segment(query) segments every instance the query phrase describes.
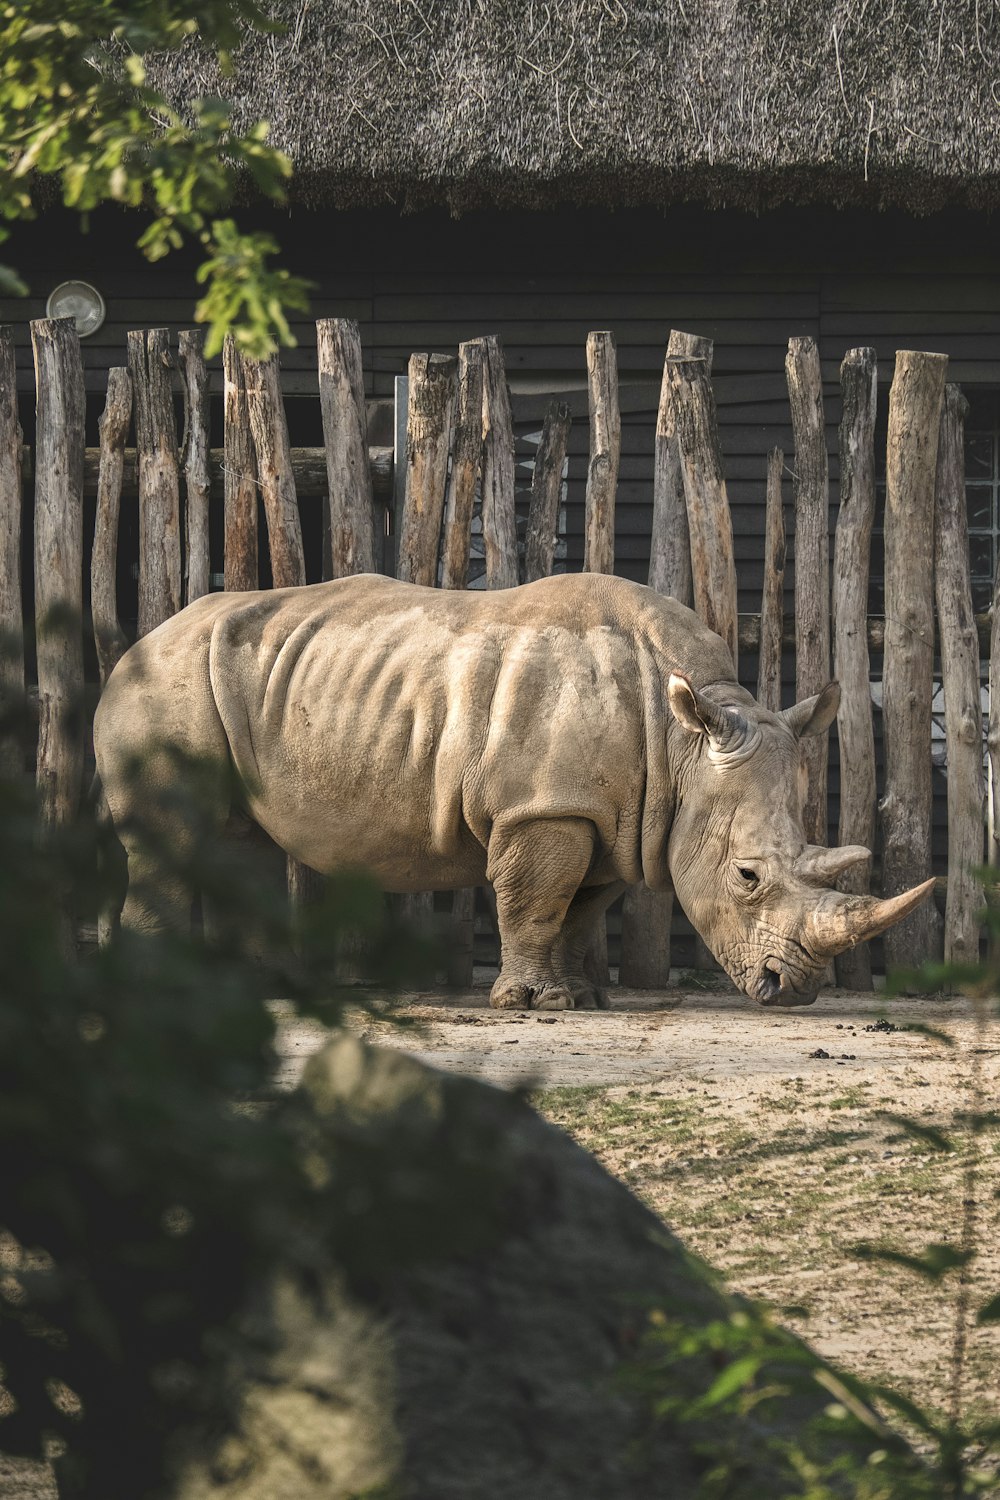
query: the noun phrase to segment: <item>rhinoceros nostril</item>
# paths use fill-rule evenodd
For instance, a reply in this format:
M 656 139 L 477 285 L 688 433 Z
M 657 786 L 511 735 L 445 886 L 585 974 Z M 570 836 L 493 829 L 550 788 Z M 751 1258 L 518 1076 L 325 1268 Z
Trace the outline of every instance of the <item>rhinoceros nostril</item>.
M 768 959 L 756 983 L 756 998 L 765 1003 L 775 998 L 785 986 L 783 973 L 777 961 L 773 959 Z

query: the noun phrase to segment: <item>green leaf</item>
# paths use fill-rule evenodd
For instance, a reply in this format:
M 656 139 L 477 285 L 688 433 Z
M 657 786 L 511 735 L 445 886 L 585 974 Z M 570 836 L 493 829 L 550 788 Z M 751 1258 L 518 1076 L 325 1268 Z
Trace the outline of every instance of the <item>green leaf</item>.
M 27 285 L 13 268 L 0 264 L 0 294 L 12 297 L 22 297 L 28 295 L 29 289 Z
M 721 1371 L 709 1389 L 696 1404 L 702 1408 L 711 1408 L 719 1405 L 738 1392 L 750 1385 L 756 1377 L 764 1361 L 763 1356 L 758 1354 L 749 1354 L 735 1360 Z

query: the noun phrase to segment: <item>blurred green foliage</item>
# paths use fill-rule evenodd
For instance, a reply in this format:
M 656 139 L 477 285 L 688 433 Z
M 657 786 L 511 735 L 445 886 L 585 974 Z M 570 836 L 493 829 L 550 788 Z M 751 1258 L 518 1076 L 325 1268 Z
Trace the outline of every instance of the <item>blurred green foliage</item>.
M 0 181 L 0 217 L 9 221 L 35 216 L 40 178 L 56 181 L 63 203 L 84 215 L 104 202 L 146 210 L 147 224 L 138 244 L 152 262 L 193 237 L 206 254 L 198 277 L 206 287 L 195 317 L 209 324 L 206 354 L 218 353 L 229 330 L 245 354 L 261 359 L 282 343 L 293 343 L 286 311 L 307 307 L 306 282 L 268 264 L 277 247 L 268 236 L 241 233 L 227 212 L 242 182 L 277 204 L 283 202 L 292 163 L 268 143 L 268 126 L 260 121 L 243 134 L 233 131 L 228 101 L 211 97 L 191 100 L 184 118 L 146 81 L 143 53 L 173 49 L 194 37 L 216 54 L 224 77 L 231 69 L 230 54 L 245 27 L 273 32 L 275 24 L 253 0 L 52 0 L 0 0 L 0 150 L 7 167 Z M 27 289 L 15 269 L 0 266 L 0 292 L 22 293 Z M 0 227 L 0 242 L 10 235 Z
M 340 1019 L 346 994 L 334 975 L 349 932 L 351 960 L 385 985 L 421 969 L 422 951 L 391 923 L 377 888 L 359 876 L 328 882 L 325 895 L 293 927 L 282 892 L 264 885 L 244 856 L 207 839 L 188 856 L 184 872 L 218 914 L 211 943 L 193 932 L 158 936 L 123 932 L 110 946 L 78 956 L 68 949 L 66 912 L 91 923 L 114 891 L 117 844 L 90 808 L 73 827 L 40 836 L 33 797 L 0 782 L 0 1384 L 0 1450 L 37 1457 L 57 1446 L 61 1493 L 96 1500 L 136 1500 L 161 1492 L 172 1434 L 183 1428 L 224 1433 L 236 1409 L 225 1371 L 239 1361 L 238 1340 L 252 1336 L 236 1318 L 258 1277 L 282 1272 L 306 1289 L 333 1256 L 347 1269 L 420 1253 L 419 1220 L 397 1209 L 426 1190 L 427 1163 L 419 1180 L 398 1178 L 401 1164 L 344 1142 L 326 1141 L 322 1181 L 310 1167 L 301 1118 L 289 1107 L 252 1103 L 273 1094 L 276 1023 L 268 1000 L 279 995 L 327 1024 Z M 404 1227 L 374 1258 L 381 1194 Z M 257 936 L 257 957 L 244 952 L 249 930 Z M 445 1232 L 446 1215 L 436 1214 L 433 1235 Z

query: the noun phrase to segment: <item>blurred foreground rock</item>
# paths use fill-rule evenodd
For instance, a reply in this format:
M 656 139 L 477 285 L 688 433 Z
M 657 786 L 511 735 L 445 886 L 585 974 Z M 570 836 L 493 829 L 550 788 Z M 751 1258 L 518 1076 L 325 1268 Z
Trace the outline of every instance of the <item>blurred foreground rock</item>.
M 244 1395 L 241 1431 L 206 1457 L 203 1445 L 178 1450 L 177 1500 L 343 1500 L 359 1496 L 422 1500 L 618 1500 L 639 1496 L 688 1497 L 697 1492 L 706 1461 L 691 1451 L 691 1432 L 650 1420 L 649 1404 L 622 1380 L 622 1363 L 634 1360 L 652 1306 L 695 1324 L 726 1314 L 734 1305 L 658 1220 L 585 1152 L 534 1113 L 524 1100 L 345 1037 L 310 1061 L 299 1098 L 304 1145 L 318 1183 L 331 1183 L 330 1205 L 347 1203 L 346 1225 L 330 1226 L 353 1280 L 336 1270 L 310 1296 L 282 1281 L 271 1285 L 248 1325 L 262 1350 L 259 1360 L 232 1371 Z M 768 1421 L 760 1410 L 735 1433 L 751 1486 L 734 1494 L 769 1493 Z M 776 1423 L 791 1433 L 831 1398 L 817 1387 L 780 1408 Z

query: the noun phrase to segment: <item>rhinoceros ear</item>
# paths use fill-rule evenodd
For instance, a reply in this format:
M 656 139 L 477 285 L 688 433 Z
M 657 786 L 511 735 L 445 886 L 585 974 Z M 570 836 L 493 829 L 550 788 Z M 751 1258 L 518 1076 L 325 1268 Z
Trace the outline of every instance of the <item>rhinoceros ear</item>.
M 746 745 L 750 734 L 748 723 L 738 710 L 717 704 L 695 689 L 687 677 L 679 673 L 670 673 L 667 685 L 667 698 L 673 716 L 689 732 L 708 737 L 712 751 L 717 756 L 731 756 Z
M 818 735 L 826 732 L 835 719 L 840 706 L 841 692 L 839 683 L 831 682 L 818 694 L 804 700 L 779 714 L 797 737 Z

